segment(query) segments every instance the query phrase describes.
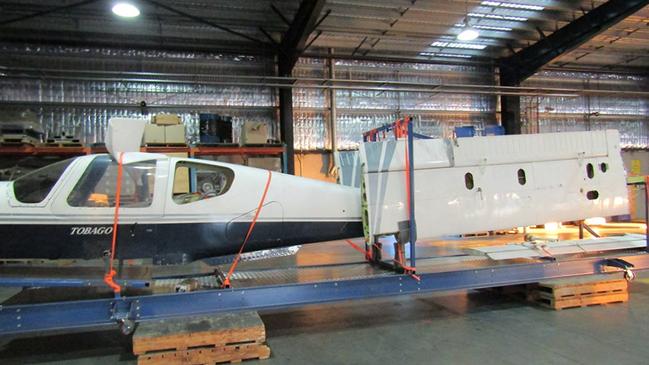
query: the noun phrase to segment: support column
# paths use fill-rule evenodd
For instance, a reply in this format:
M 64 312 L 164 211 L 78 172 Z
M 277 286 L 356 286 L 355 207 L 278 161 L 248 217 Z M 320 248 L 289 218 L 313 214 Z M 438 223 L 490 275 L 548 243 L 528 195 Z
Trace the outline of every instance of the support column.
M 500 95 L 501 124 L 504 129 L 506 134 L 521 134 L 521 121 L 520 100 L 520 96 L 514 95 Z M 515 70 L 505 62 L 501 62 L 499 66 L 499 85 L 509 87 L 516 86 L 520 86 L 520 81 L 517 80 Z
M 501 124 L 504 129 L 506 134 L 521 134 L 521 128 L 520 97 L 518 96 L 501 95 L 500 99 L 501 109 Z
M 293 122 L 293 111 L 292 92 L 292 88 L 288 87 L 284 88 L 279 88 L 279 110 L 280 128 L 281 140 L 286 144 L 286 163 L 287 169 L 286 173 L 293 175 L 295 174 L 295 162 Z M 287 76 L 281 74 L 280 72 L 280 76 Z
M 338 152 L 337 149 L 337 128 L 336 124 L 337 120 L 336 97 L 336 90 L 331 87 L 328 91 L 329 96 L 330 110 L 329 116 L 330 132 L 332 156 L 331 166 L 336 167 L 336 156 Z M 331 57 L 327 60 L 328 66 L 328 77 L 333 80 L 335 77 L 335 59 Z M 329 53 L 333 57 L 333 49 L 329 49 Z

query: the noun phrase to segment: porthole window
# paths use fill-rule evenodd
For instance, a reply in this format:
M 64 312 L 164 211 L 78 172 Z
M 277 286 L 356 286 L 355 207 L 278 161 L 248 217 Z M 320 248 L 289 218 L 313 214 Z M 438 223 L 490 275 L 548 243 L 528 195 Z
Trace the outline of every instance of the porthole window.
M 601 163 L 600 165 L 600 169 L 603 173 L 607 172 L 608 168 L 608 164 L 606 163 Z
M 588 191 L 586 195 L 588 200 L 594 200 L 598 199 L 599 195 L 598 191 L 594 190 L 592 191 Z
M 587 173 L 588 178 L 592 179 L 594 176 L 594 168 L 592 164 L 590 163 L 588 163 L 586 167 Z
M 473 175 L 470 173 L 466 173 L 465 176 L 465 185 L 468 190 L 472 190 L 474 188 L 474 184 Z
M 526 174 L 524 170 L 523 169 L 519 169 L 517 173 L 518 181 L 520 185 L 525 185 L 526 183 Z

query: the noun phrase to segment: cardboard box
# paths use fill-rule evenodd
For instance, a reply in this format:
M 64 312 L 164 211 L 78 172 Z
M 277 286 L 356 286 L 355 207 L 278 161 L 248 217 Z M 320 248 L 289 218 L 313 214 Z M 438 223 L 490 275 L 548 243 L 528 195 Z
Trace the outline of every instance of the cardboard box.
M 245 165 L 245 161 L 243 156 L 241 155 L 218 155 L 213 157 L 212 161 L 213 160 L 221 162 L 229 163 L 234 164 Z
M 181 121 L 180 116 L 173 114 L 159 114 L 152 116 L 152 122 L 153 124 L 162 125 L 176 125 L 181 124 Z
M 190 182 L 189 169 L 186 167 L 171 167 L 174 168 L 174 175 L 173 194 L 181 194 L 188 193 L 190 188 Z M 166 153 L 164 154 L 170 157 L 183 158 L 188 158 L 188 153 Z
M 185 126 L 181 124 L 179 125 L 170 125 L 164 126 L 165 140 L 165 144 L 186 144 Z
M 245 122 L 242 126 L 240 138 L 240 145 L 257 144 L 263 144 L 267 143 L 268 137 L 268 125 L 263 122 Z
M 282 172 L 282 167 L 281 158 L 277 157 L 248 157 L 248 166 L 253 167 L 279 172 Z
M 152 124 L 145 125 L 144 138 L 144 145 L 155 144 L 165 144 L 165 127 Z

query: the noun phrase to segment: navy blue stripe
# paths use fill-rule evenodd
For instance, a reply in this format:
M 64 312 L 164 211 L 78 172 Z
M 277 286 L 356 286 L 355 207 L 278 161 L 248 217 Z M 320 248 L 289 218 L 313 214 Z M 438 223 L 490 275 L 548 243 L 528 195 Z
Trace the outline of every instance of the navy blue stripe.
M 117 257 L 123 259 L 153 258 L 156 264 L 170 264 L 185 263 L 204 258 L 233 254 L 238 252 L 249 226 L 249 222 L 231 223 L 126 224 L 120 225 L 118 232 L 118 246 Z M 111 235 L 108 225 L 0 225 L 0 258 L 85 259 L 100 258 L 105 250 L 110 247 Z M 286 246 L 363 236 L 362 223 L 356 222 L 258 222 L 245 248 L 246 252 Z

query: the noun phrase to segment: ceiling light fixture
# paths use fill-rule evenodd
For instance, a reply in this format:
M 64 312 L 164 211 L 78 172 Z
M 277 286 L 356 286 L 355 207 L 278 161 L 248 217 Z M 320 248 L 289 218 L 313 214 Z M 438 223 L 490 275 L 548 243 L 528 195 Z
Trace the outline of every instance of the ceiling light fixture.
M 465 26 L 463 30 L 457 35 L 457 39 L 461 41 L 471 41 L 477 39 L 480 35 L 478 30 L 470 26 L 469 23 L 468 0 L 465 3 L 466 15 L 463 22 Z
M 112 8 L 112 12 L 117 15 L 121 17 L 130 18 L 136 17 L 140 15 L 140 11 L 133 3 L 129 2 L 117 2 Z
M 457 39 L 461 41 L 471 41 L 477 39 L 479 36 L 479 31 L 473 28 L 469 27 L 465 29 L 462 32 L 457 35 Z

